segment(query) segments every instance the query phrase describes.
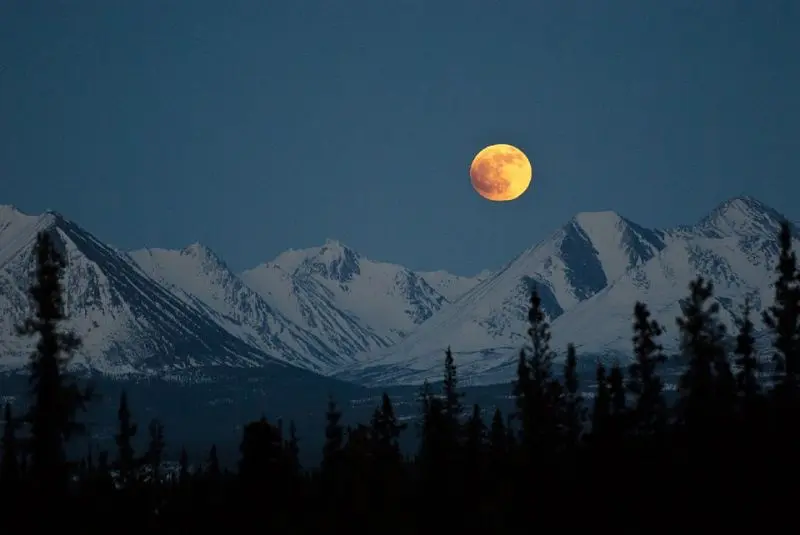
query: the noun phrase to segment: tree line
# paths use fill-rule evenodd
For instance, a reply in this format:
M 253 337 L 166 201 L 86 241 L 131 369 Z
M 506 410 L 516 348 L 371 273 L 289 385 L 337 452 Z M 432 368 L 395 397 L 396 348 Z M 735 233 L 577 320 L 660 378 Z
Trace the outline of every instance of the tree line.
M 61 280 L 65 264 L 48 233 L 39 233 L 35 249 L 36 273 L 29 291 L 34 311 L 19 329 L 20 335 L 36 337 L 38 343 L 30 359 L 29 409 L 18 417 L 7 403 L 0 451 L 0 530 L 13 534 L 52 528 L 78 533 L 131 532 L 181 533 L 204 529 L 280 533 L 356 532 L 405 533 L 456 531 L 508 533 L 544 528 L 637 532 L 700 528 L 785 527 L 794 522 L 800 439 L 797 426 L 800 411 L 800 277 L 788 223 L 781 226 L 773 305 L 762 313 L 772 338 L 771 363 L 756 351 L 751 303 L 744 301 L 736 333 L 728 333 L 721 322 L 711 283 L 699 277 L 691 283 L 676 325 L 680 333 L 680 355 L 686 364 L 680 377 L 675 402 L 668 403 L 661 371 L 668 356 L 658 341 L 665 328 L 653 319 L 645 303 L 635 303 L 633 314 L 632 358 L 629 365 L 597 363 L 594 396 L 587 398 L 579 382 L 577 350 L 569 344 L 563 366 L 557 369 L 548 323 L 536 290 L 530 298 L 528 345 L 520 351 L 513 389 L 514 411 L 505 415 L 496 407 L 486 419 L 480 406 L 465 407 L 452 351 L 446 350 L 442 387 L 436 391 L 426 383 L 419 394 L 419 417 L 411 429 L 396 417 L 391 398 L 385 393 L 368 423 L 344 427 L 335 399 L 328 400 L 321 466 L 301 467 L 295 426 L 259 419 L 244 426 L 237 469 L 222 469 L 212 444 L 207 457 L 190 463 L 184 449 L 175 472 L 164 473 L 165 428 L 157 419 L 148 424 L 149 446 L 138 453 L 131 443 L 139 431 L 124 391 L 119 401 L 116 452 L 89 452 L 84 458 L 68 459 L 65 442 L 85 431 L 78 414 L 98 399 L 92 389 L 78 385 L 65 366 L 81 341 L 61 328 L 65 317 Z M 399 438 L 403 432 L 417 432 L 417 451 L 409 457 L 400 451 Z M 766 367 L 775 371 L 764 381 Z

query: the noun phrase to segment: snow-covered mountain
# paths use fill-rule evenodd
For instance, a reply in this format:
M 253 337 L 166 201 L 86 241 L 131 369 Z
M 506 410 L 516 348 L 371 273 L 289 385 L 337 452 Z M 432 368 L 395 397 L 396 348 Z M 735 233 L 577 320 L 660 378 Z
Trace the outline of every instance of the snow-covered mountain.
M 111 374 L 178 369 L 198 364 L 236 366 L 263 366 L 280 362 L 225 330 L 200 308 L 181 300 L 143 273 L 127 255 L 104 244 L 87 232 L 55 212 L 47 212 L 39 216 L 24 215 L 8 205 L 0 208 L 0 355 L 0 368 L 11 369 L 22 366 L 33 346 L 34 340 L 20 338 L 14 334 L 14 328 L 29 312 L 29 303 L 26 292 L 33 268 L 33 248 L 37 231 L 48 231 L 67 260 L 64 283 L 67 311 L 70 316 L 70 327 L 83 339 L 83 346 L 72 363 Z
M 417 272 L 417 275 L 427 282 L 430 286 L 443 296 L 450 302 L 454 302 L 468 291 L 484 280 L 492 275 L 491 271 L 485 270 L 473 277 L 466 277 L 453 274 L 443 270 L 437 270 L 439 271 Z
M 201 244 L 195 243 L 182 250 L 144 249 L 129 253 L 131 257 L 146 274 L 175 293 L 190 307 L 202 309 L 227 331 L 250 345 L 293 364 L 319 372 L 327 371 L 345 362 L 341 359 L 352 353 L 340 353 L 313 334 L 301 328 L 269 304 L 256 292 L 242 282 L 214 252 Z
M 648 303 L 656 319 L 668 328 L 663 343 L 670 350 L 677 346 L 676 316 L 680 315 L 680 300 L 688 294 L 688 283 L 699 274 L 714 283 L 722 319 L 731 329 L 746 295 L 750 295 L 757 312 L 772 301 L 771 286 L 777 250 L 777 234 L 782 216 L 753 198 L 741 197 L 723 203 L 695 225 L 660 231 L 645 229 L 612 212 L 581 213 L 546 240 L 522 254 L 490 278 L 483 281 L 400 343 L 342 371 L 339 377 L 371 383 L 392 382 L 418 383 L 427 378 L 439 377 L 443 350 L 449 345 L 457 355 L 463 375 L 493 381 L 512 378 L 517 351 L 526 341 L 528 301 L 533 284 L 538 288 L 553 329 L 553 346 L 560 349 L 572 341 L 583 354 L 628 357 L 633 304 L 638 300 Z
M 274 260 L 243 273 L 243 280 L 277 308 L 288 311 L 293 320 L 323 337 L 340 336 L 344 333 L 363 346 L 363 350 L 385 347 L 401 339 L 441 309 L 447 301 L 445 297 L 430 286 L 422 276 L 402 266 L 370 260 L 337 241 L 328 239 L 322 246 L 284 252 Z M 342 318 L 348 318 L 351 325 L 344 325 Z
M 122 253 L 53 211 L 34 217 L 0 205 L 0 354 L 0 368 L 21 366 L 31 345 L 13 334 L 13 326 L 29 311 L 26 291 L 32 267 L 32 247 L 37 230 L 51 231 L 69 260 L 65 283 L 72 326 L 85 342 L 75 363 L 108 373 L 145 372 L 199 365 L 245 366 L 292 365 L 319 373 L 369 384 L 412 383 L 439 377 L 444 348 L 453 346 L 464 382 L 483 383 L 510 380 L 519 348 L 526 343 L 528 300 L 535 284 L 553 328 L 554 348 L 574 341 L 582 355 L 628 357 L 633 302 L 644 301 L 667 329 L 663 344 L 674 349 L 677 334 L 674 322 L 690 281 L 699 274 L 714 282 L 724 321 L 731 326 L 745 295 L 750 295 L 757 312 L 771 302 L 779 223 L 784 217 L 753 198 L 741 197 L 724 202 L 696 224 L 661 230 L 646 229 L 613 212 L 582 213 L 496 271 L 465 278 L 441 271 L 415 272 L 399 265 L 373 261 L 332 239 L 318 247 L 289 251 L 240 275 L 232 272 L 221 258 L 199 243 L 178 251 L 151 249 Z

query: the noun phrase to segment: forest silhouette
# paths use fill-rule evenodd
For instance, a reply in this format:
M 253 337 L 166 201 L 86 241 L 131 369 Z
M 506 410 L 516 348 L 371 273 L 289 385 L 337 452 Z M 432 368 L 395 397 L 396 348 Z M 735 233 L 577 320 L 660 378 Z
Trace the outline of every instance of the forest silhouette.
M 442 387 L 435 392 L 427 383 L 420 389 L 418 423 L 410 427 L 398 421 L 390 397 L 385 393 L 368 423 L 345 427 L 335 399 L 328 400 L 321 466 L 302 467 L 294 425 L 259 419 L 244 426 L 237 468 L 223 470 L 211 443 L 207 458 L 190 461 L 184 449 L 176 473 L 164 471 L 165 427 L 156 419 L 140 430 L 125 393 L 119 400 L 116 452 L 89 452 L 84 458 L 68 459 L 64 445 L 84 430 L 79 417 L 89 404 L 101 402 L 90 388 L 81 387 L 65 367 L 81 341 L 64 330 L 63 260 L 49 234 L 39 233 L 35 248 L 36 273 L 29 291 L 34 310 L 18 332 L 38 341 L 29 363 L 29 396 L 26 413 L 15 415 L 7 404 L 0 462 L 0 532 L 27 533 L 47 529 L 73 533 L 186 533 L 202 530 L 277 533 L 416 533 L 451 532 L 516 533 L 541 529 L 647 532 L 699 529 L 784 529 L 797 522 L 793 515 L 797 492 L 800 398 L 800 279 L 789 223 L 783 223 L 779 236 L 780 256 L 775 272 L 774 303 L 762 315 L 773 342 L 768 354 L 756 351 L 750 302 L 744 301 L 736 333 L 728 333 L 719 319 L 712 284 L 700 277 L 691 283 L 676 324 L 680 332 L 680 356 L 685 365 L 674 402 L 668 403 L 660 370 L 668 357 L 658 342 L 663 330 L 642 302 L 633 306 L 632 358 L 629 365 L 597 363 L 595 395 L 587 398 L 579 380 L 577 350 L 568 345 L 564 364 L 557 366 L 548 323 L 535 290 L 530 299 L 528 345 L 520 351 L 512 392 L 516 410 L 506 415 L 496 408 L 488 422 L 479 406 L 463 407 L 453 352 L 446 351 Z M 416 431 L 419 445 L 412 456 L 402 454 L 398 437 Z M 133 437 L 147 432 L 150 442 L 145 451 L 134 451 Z

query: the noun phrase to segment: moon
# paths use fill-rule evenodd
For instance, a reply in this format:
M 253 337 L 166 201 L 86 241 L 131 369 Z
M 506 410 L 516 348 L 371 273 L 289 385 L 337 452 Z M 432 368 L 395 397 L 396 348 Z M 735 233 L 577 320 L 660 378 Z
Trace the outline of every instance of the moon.
M 518 198 L 529 188 L 532 178 L 532 166 L 525 154 L 519 149 L 511 145 L 505 144 L 495 144 L 482 149 L 473 159 L 469 171 L 472 186 L 480 196 L 492 201 L 510 201 Z

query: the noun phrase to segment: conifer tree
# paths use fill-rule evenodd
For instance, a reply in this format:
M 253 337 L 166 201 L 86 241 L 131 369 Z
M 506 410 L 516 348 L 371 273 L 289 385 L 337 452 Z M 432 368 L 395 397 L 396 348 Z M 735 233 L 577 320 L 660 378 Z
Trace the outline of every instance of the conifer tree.
M 451 351 L 448 346 L 445 357 L 441 403 L 442 407 L 442 428 L 439 436 L 442 441 L 442 448 L 449 453 L 443 459 L 455 463 L 459 448 L 461 444 L 461 416 L 463 412 L 463 407 L 460 400 L 463 395 L 458 389 L 457 368 Z
M 519 437 L 521 441 L 526 437 L 530 438 L 530 432 L 525 431 L 532 429 L 534 424 L 532 410 L 530 406 L 532 395 L 532 380 L 530 367 L 528 365 L 527 357 L 524 349 L 520 349 L 518 358 L 516 372 L 516 378 L 513 384 L 513 389 L 512 393 L 514 398 L 516 408 L 516 412 L 511 416 L 520 423 L 519 433 Z
M 735 352 L 736 358 L 735 363 L 739 368 L 736 378 L 739 393 L 745 406 L 751 406 L 760 394 L 760 383 L 758 377 L 760 369 L 759 362 L 756 356 L 754 333 L 755 328 L 751 318 L 751 306 L 750 301 L 746 300 L 743 308 L 741 317 L 737 319 L 739 330 L 737 335 Z
M 213 482 L 217 482 L 221 474 L 216 445 L 214 443 L 210 449 L 208 458 L 207 463 L 207 472 L 209 479 Z
M 579 390 L 579 382 L 577 370 L 577 360 L 575 348 L 573 344 L 569 344 L 568 346 L 564 372 L 564 392 L 565 396 L 563 406 L 563 418 L 562 423 L 567 449 L 571 450 L 578 446 L 579 441 L 583 432 L 586 418 L 586 412 L 583 404 L 584 400 Z
M 487 506 L 486 501 L 479 499 L 485 486 L 487 434 L 486 426 L 482 418 L 481 409 L 478 404 L 474 404 L 472 412 L 464 425 L 464 442 L 463 446 L 464 452 L 463 456 L 464 464 L 463 468 L 457 472 L 460 489 L 459 495 L 464 502 L 472 511 L 477 512 L 481 508 Z M 474 528 L 479 528 L 481 520 L 479 516 L 478 518 L 468 522 Z
M 154 484 L 159 484 L 161 475 L 160 470 L 165 443 L 164 434 L 164 426 L 158 419 L 152 419 L 148 427 L 149 435 L 150 440 L 145 458 L 151 469 L 152 479 Z
M 399 438 L 402 432 L 407 426 L 398 422 L 390 397 L 385 391 L 382 396 L 381 405 L 374 411 L 371 423 L 370 434 L 375 444 L 375 452 L 376 460 L 379 465 L 396 465 L 401 459 L 399 443 Z
M 74 419 L 78 410 L 84 410 L 87 402 L 93 397 L 91 389 L 81 390 L 69 376 L 66 367 L 72 354 L 80 345 L 80 339 L 73 334 L 64 331 L 59 328 L 66 318 L 63 291 L 61 280 L 66 264 L 64 259 L 58 251 L 50 233 L 41 231 L 37 236 L 34 252 L 35 266 L 35 279 L 28 292 L 33 306 L 33 313 L 17 330 L 20 335 L 38 337 L 38 343 L 29 361 L 31 402 L 26 420 L 30 425 L 30 473 L 33 484 L 44 500 L 65 495 L 67 488 L 68 468 L 63 445 L 75 433 L 84 432 L 84 427 Z
M 635 361 L 629 366 L 628 385 L 628 390 L 636 396 L 633 411 L 634 424 L 638 432 L 645 435 L 661 433 L 666 422 L 666 405 L 663 393 L 663 384 L 657 372 L 657 366 L 667 361 L 657 340 L 663 333 L 663 327 L 656 321 L 651 319 L 650 313 L 645 303 L 637 302 L 634 308 L 634 333 L 633 340 Z
M 734 452 L 739 454 L 737 473 L 743 487 L 759 488 L 761 467 L 752 462 L 753 455 L 760 457 L 775 453 L 763 449 L 765 440 L 768 436 L 764 431 L 768 429 L 764 401 L 759 378 L 760 364 L 756 355 L 754 333 L 755 328 L 751 318 L 751 306 L 748 298 L 742 308 L 742 315 L 737 319 L 738 331 L 734 353 L 735 363 L 739 367 L 736 377 L 736 384 L 738 408 L 737 434 L 731 445 Z
M 326 474 L 332 475 L 339 469 L 344 443 L 344 429 L 340 422 L 342 414 L 338 409 L 333 396 L 329 396 L 328 406 L 326 413 L 325 442 L 323 448 L 322 471 Z
M 448 419 L 456 424 L 463 411 L 460 399 L 464 396 L 458 389 L 457 369 L 451 349 L 448 347 L 446 351 L 444 379 L 442 388 L 444 401 L 445 414 Z
M 420 395 L 420 437 L 418 459 L 426 477 L 434 479 L 438 478 L 446 464 L 445 459 L 448 450 L 445 435 L 447 431 L 447 424 L 444 403 L 440 398 L 432 394 L 426 380 L 423 385 Z
M 188 454 L 184 446 L 183 448 L 182 446 L 179 458 L 179 483 L 183 486 L 188 486 L 190 479 L 189 465 Z
M 504 458 L 508 453 L 507 431 L 502 413 L 499 407 L 494 411 L 489 432 L 488 440 L 492 458 L 496 461 Z
M 481 458 L 484 451 L 487 430 L 482 418 L 480 406 L 474 403 L 472 412 L 465 425 L 464 431 L 465 439 L 465 447 L 467 455 L 467 464 L 476 463 Z
M 779 237 L 780 254 L 777 269 L 778 278 L 775 283 L 774 305 L 763 313 L 763 321 L 775 334 L 773 345 L 775 349 L 774 360 L 782 377 L 781 387 L 783 397 L 796 397 L 800 376 L 800 274 L 798 270 L 796 253 L 792 249 L 791 227 L 785 221 L 781 226 Z
M 627 405 L 627 401 L 624 374 L 618 362 L 614 362 L 611 368 L 608 378 L 608 393 L 610 401 L 610 416 L 609 421 L 610 427 L 610 431 L 614 440 L 619 441 L 623 440 L 625 434 L 628 430 L 629 416 L 629 410 Z
M 719 305 L 715 302 L 709 303 L 713 295 L 713 285 L 700 277 L 690 284 L 690 297 L 682 303 L 683 316 L 676 319 L 681 335 L 681 349 L 688 361 L 688 367 L 680 379 L 679 390 L 681 397 L 681 410 L 679 416 L 690 434 L 705 435 L 718 428 L 717 419 L 720 415 L 718 411 L 722 402 L 721 396 L 727 396 L 731 377 L 719 375 L 720 363 L 727 359 L 723 342 L 725 334 L 724 326 L 717 320 Z
M 12 493 L 19 490 L 17 487 L 21 480 L 21 472 L 19 464 L 19 451 L 18 442 L 16 434 L 19 427 L 19 423 L 14 416 L 12 410 L 10 403 L 6 403 L 4 415 L 4 427 L 1 446 L 2 448 L 2 457 L 0 460 L 0 487 L 4 493 L 8 492 Z M 5 494 L 5 498 L 9 498 L 12 494 Z
M 123 390 L 120 397 L 118 412 L 118 432 L 115 437 L 118 452 L 117 463 L 117 467 L 120 481 L 123 486 L 129 485 L 134 477 L 134 471 L 136 467 L 135 455 L 132 442 L 137 432 L 137 425 L 133 423 L 130 411 L 128 406 L 127 393 Z
M 596 367 L 596 390 L 592 415 L 592 426 L 591 430 L 594 441 L 604 436 L 607 432 L 611 411 L 611 396 L 608 385 L 608 379 L 605 367 L 599 360 Z
M 528 317 L 530 325 L 528 332 L 532 344 L 525 355 L 527 359 L 526 364 L 519 363 L 516 390 L 520 392 L 522 409 L 521 426 L 521 442 L 524 448 L 530 452 L 534 449 L 545 446 L 545 442 L 555 437 L 558 418 L 558 405 L 560 394 L 560 384 L 552 379 L 552 364 L 554 356 L 549 344 L 551 338 L 550 327 L 547 321 L 538 292 L 534 289 L 531 298 Z M 524 376 L 529 373 L 529 380 Z
M 94 473 L 95 468 L 94 461 L 94 453 L 93 442 L 89 441 L 87 448 L 87 453 L 85 458 L 88 472 L 90 475 Z
M 289 437 L 286 443 L 286 447 L 290 471 L 294 476 L 299 475 L 301 468 L 299 456 L 300 455 L 299 444 L 296 427 L 294 420 L 291 420 L 289 426 Z

